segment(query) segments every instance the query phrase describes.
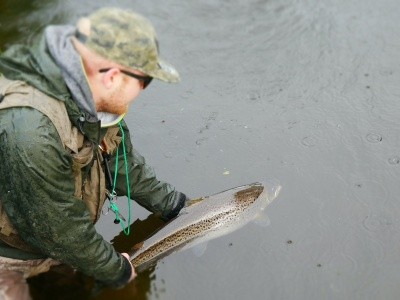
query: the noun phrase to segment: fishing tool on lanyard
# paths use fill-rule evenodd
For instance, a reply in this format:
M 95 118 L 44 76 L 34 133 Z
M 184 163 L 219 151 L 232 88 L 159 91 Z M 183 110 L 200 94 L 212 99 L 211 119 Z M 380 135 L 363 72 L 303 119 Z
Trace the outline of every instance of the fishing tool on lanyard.
M 102 151 L 107 187 L 108 190 L 106 195 L 109 201 L 109 206 L 108 210 L 114 211 L 115 217 L 114 224 L 121 224 L 121 228 L 122 228 L 125 235 L 129 235 L 130 231 L 131 216 L 130 189 L 127 158 L 126 152 L 125 141 L 125 134 L 120 121 L 118 125 L 122 134 L 122 144 L 124 163 L 125 169 L 128 204 L 128 221 L 126 225 L 126 220 L 119 211 L 119 208 L 117 204 L 117 194 L 115 190 L 117 179 L 118 170 L 119 152 L 119 145 L 117 148 L 115 157 L 116 157 L 115 161 L 114 178 L 112 176 L 111 171 L 109 166 L 109 162 L 111 155 L 107 151 L 104 141 L 100 147 Z

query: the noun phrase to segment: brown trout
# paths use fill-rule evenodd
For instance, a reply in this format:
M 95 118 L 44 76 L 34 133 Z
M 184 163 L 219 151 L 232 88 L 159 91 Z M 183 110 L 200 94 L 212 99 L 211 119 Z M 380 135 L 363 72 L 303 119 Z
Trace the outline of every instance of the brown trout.
M 277 182 L 266 182 L 262 183 L 255 183 L 238 187 L 216 194 L 189 201 L 186 207 L 181 210 L 180 214 L 149 238 L 143 242 L 134 246 L 130 259 L 134 267 L 139 272 L 155 264 L 158 260 L 175 251 L 180 250 L 185 246 L 185 249 L 229 233 L 243 226 L 249 222 L 257 218 L 262 212 L 278 195 L 281 187 Z

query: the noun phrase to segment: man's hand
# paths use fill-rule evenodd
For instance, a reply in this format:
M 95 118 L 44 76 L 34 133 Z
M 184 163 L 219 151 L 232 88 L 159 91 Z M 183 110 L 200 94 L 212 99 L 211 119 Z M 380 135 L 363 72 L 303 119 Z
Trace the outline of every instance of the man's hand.
M 134 268 L 132 264 L 130 263 L 132 268 L 132 273 L 130 278 L 128 282 L 131 282 L 137 275 Z M 121 255 L 125 257 L 130 262 L 130 256 L 126 253 L 121 253 Z
M 189 199 L 186 195 L 180 192 L 176 192 L 174 198 L 173 206 L 172 210 L 167 213 L 164 212 L 161 217 L 161 219 L 162 219 L 166 222 L 171 220 L 177 216 L 182 208 L 185 207 L 186 203 Z

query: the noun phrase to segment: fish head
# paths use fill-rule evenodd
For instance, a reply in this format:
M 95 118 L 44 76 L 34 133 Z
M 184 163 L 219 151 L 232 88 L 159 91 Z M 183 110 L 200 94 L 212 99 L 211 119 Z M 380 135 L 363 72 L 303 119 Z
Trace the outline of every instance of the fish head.
M 258 182 L 244 186 L 235 193 L 234 197 L 234 201 L 236 205 L 244 210 L 256 204 L 260 210 L 264 210 L 278 195 L 281 188 L 280 184 L 276 181 L 266 181 L 260 183 Z
M 247 186 L 245 186 L 234 194 L 234 200 L 236 204 L 245 207 L 247 207 L 254 203 L 259 197 L 262 193 L 264 189 L 263 185 L 259 183 L 255 183 Z

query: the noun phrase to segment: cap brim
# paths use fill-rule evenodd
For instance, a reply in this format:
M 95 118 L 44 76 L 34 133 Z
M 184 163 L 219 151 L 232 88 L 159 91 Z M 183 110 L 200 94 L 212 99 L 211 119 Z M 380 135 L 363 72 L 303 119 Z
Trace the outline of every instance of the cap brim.
M 152 77 L 168 83 L 176 83 L 180 82 L 180 77 L 178 71 L 170 64 L 164 61 L 159 59 L 158 62 L 158 69 L 154 70 L 153 71 L 148 73 L 148 75 L 153 76 Z

